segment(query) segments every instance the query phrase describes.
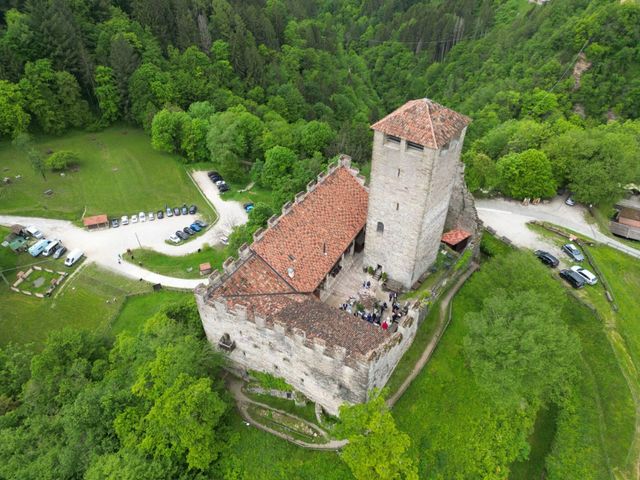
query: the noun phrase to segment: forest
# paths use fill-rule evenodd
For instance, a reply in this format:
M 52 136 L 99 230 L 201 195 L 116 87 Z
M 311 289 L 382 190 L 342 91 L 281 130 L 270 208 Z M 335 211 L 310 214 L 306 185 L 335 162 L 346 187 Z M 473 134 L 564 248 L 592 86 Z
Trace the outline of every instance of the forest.
M 640 181 L 640 4 L 609 0 L 552 0 L 543 5 L 515 0 L 0 0 L 0 140 L 24 148 L 33 167 L 40 172 L 68 158 L 47 158 L 29 140 L 37 136 L 59 136 L 74 130 L 93 132 L 121 123 L 144 129 L 153 148 L 178 155 L 185 164 L 217 169 L 235 185 L 252 182 L 270 192 L 271 204 L 257 204 L 247 224 L 234 230 L 229 247 L 239 246 L 338 153 L 348 153 L 365 173 L 371 156 L 371 124 L 411 98 L 429 97 L 472 118 L 463 155 L 467 185 L 477 195 L 501 194 L 513 198 L 547 198 L 564 188 L 582 203 L 607 206 L 623 195 L 626 186 Z M 147 321 L 141 332 L 110 337 L 66 330 L 53 334 L 41 352 L 12 345 L 0 349 L 0 478 L 245 478 L 232 451 L 237 438 L 228 423 L 231 402 L 216 375 L 221 363 L 206 347 L 193 304 L 171 305 Z M 473 446 L 475 456 L 447 457 L 432 438 L 411 447 L 408 435 L 399 431 L 379 396 L 370 404 L 345 412 L 344 435 L 354 440 L 342 458 L 356 478 L 416 478 L 419 471 L 440 479 L 464 471 L 467 478 L 508 478 L 510 463 L 528 457 L 527 437 L 538 411 L 548 404 L 560 405 L 559 437 L 548 463 L 549 478 L 603 478 L 589 462 L 596 456 L 583 448 L 588 426 L 577 413 L 583 401 L 576 386 L 581 378 L 572 366 L 580 355 L 575 338 L 556 317 L 547 297 L 531 291 L 531 282 L 520 286 L 525 298 L 515 299 L 508 281 L 499 295 L 468 313 L 477 327 L 464 337 L 464 373 L 472 369 L 477 381 L 510 393 L 499 404 L 500 416 L 486 406 L 497 400 L 486 392 L 483 407 L 497 444 L 488 447 L 480 430 L 463 444 Z M 536 346 L 556 337 L 549 350 L 531 349 L 532 359 L 547 359 L 544 371 L 519 364 L 523 377 L 497 377 L 489 360 L 497 352 L 483 351 L 479 342 L 496 330 L 491 317 L 497 312 L 500 327 L 515 344 L 519 338 L 510 328 L 531 328 Z M 397 437 L 397 449 L 387 464 L 371 453 L 389 436 Z M 545 272 L 533 269 L 541 290 L 553 288 Z M 529 312 L 523 323 L 513 326 L 510 311 Z M 507 266 L 499 262 L 490 272 L 498 279 Z M 430 452 L 426 457 L 402 455 L 411 449 Z M 495 284 L 486 272 L 475 283 Z M 518 259 L 519 272 L 530 269 L 528 261 Z M 326 461 L 338 479 L 343 472 Z M 276 478 L 315 478 L 290 476 L 285 470 Z M 551 299 L 566 304 L 554 293 Z
M 74 2 L 63 0 L 6 0 L 0 4 L 0 137 L 24 142 L 24 134 L 60 134 L 70 129 L 97 130 L 119 121 L 144 127 L 156 149 L 178 153 L 187 162 L 213 162 L 228 179 L 251 179 L 273 190 L 275 207 L 303 187 L 329 158 L 344 152 L 364 166 L 369 160 L 372 136 L 368 125 L 408 100 L 426 96 L 472 117 L 464 154 L 469 187 L 476 193 L 499 193 L 516 198 L 550 197 L 559 189 L 567 187 L 578 201 L 593 204 L 612 203 L 639 175 L 640 98 L 639 51 L 640 7 L 634 2 L 570 0 L 538 6 L 521 0 L 390 1 L 322 1 L 134 0 Z M 34 166 L 45 163 L 34 157 Z

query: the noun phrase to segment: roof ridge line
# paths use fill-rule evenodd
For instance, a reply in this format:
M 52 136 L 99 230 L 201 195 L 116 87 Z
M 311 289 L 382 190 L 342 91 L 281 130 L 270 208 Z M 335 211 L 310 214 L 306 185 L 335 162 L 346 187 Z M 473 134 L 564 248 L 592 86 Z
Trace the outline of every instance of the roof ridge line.
M 429 122 L 431 129 L 430 127 L 435 147 L 436 145 L 436 149 L 440 147 L 439 146 L 436 137 L 432 119 L 431 115 L 431 111 L 429 103 L 429 100 L 425 98 L 425 101 L 427 108 Z
M 253 253 L 266 265 L 267 265 L 270 270 L 279 278 L 290 288 L 294 291 L 289 293 L 300 293 L 302 292 L 298 292 L 296 288 L 292 285 L 265 259 L 256 251 L 252 249 Z

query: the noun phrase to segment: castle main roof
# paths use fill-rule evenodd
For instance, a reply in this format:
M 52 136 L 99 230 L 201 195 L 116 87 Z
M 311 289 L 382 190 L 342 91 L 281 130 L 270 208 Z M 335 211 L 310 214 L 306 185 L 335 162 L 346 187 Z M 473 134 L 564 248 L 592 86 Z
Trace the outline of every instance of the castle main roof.
M 441 105 L 426 98 L 409 101 L 371 126 L 372 129 L 416 143 L 432 149 L 438 149 L 444 146 L 460 134 L 465 127 L 471 122 L 470 118 Z
M 255 241 L 248 253 L 235 264 L 233 271 L 224 274 L 208 291 L 208 301 L 224 302 L 228 309 L 244 308 L 249 318 L 262 317 L 267 324 L 281 324 L 290 332 L 303 332 L 306 340 L 322 339 L 328 348 L 344 348 L 347 356 L 365 357 L 390 338 L 389 333 L 359 318 L 320 302 L 312 293 L 319 285 L 366 223 L 368 192 L 347 167 L 340 166 L 329 173 L 312 189 L 259 238 Z
M 368 192 L 345 167 L 339 167 L 325 178 L 300 202 L 293 205 L 290 212 L 282 216 L 278 223 L 266 231 L 263 237 L 253 243 L 251 248 L 261 257 L 293 287 L 299 292 L 313 292 L 326 276 L 355 237 L 365 227 L 367 215 Z

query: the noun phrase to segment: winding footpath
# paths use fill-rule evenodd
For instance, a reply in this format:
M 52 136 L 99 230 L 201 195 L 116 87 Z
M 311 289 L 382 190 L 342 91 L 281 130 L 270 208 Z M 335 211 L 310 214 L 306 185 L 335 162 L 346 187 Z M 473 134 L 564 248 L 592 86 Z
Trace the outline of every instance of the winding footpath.
M 179 256 L 195 252 L 206 244 L 211 245 L 219 244 L 221 235 L 228 235 L 234 226 L 246 223 L 248 216 L 239 202 L 222 200 L 216 188 L 203 171 L 191 173 L 194 183 L 218 214 L 217 220 L 205 233 L 182 245 L 170 245 L 165 242 L 169 235 L 193 222 L 198 217 L 194 215 L 166 217 L 162 219 L 112 228 L 90 231 L 80 228 L 69 221 L 32 217 L 0 215 L 0 224 L 8 226 L 18 223 L 25 226 L 34 225 L 44 233 L 47 239 L 60 239 L 69 251 L 78 248 L 84 252 L 88 261 L 128 277 L 175 288 L 193 290 L 203 279 L 183 279 L 158 274 L 139 266 L 120 259 L 119 255 L 130 249 L 144 247 L 166 255 Z

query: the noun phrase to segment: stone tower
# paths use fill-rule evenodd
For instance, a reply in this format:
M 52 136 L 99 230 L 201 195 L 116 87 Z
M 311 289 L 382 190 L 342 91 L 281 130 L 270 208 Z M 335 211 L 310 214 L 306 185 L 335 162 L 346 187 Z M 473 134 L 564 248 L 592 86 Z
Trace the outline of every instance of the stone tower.
M 425 98 L 410 101 L 373 125 L 374 135 L 364 259 L 364 264 L 375 268 L 380 266 L 390 279 L 409 289 L 435 260 L 447 215 L 452 189 L 460 169 L 460 155 L 469 118 Z

